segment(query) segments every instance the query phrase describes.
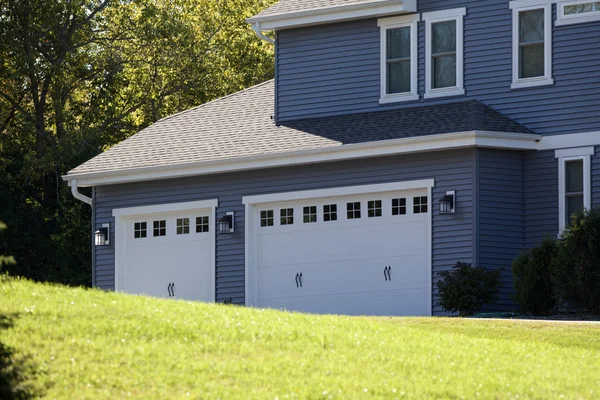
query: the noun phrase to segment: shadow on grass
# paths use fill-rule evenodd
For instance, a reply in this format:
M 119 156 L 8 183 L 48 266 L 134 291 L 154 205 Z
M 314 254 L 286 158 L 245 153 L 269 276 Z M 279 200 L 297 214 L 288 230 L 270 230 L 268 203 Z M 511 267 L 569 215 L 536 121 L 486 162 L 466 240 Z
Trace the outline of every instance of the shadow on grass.
M 32 362 L 28 357 L 17 354 L 14 349 L 0 342 L 0 399 L 5 400 L 20 400 L 31 399 L 43 395 L 42 390 L 35 386 L 35 379 L 38 374 L 35 367 Z M 14 322 L 18 315 L 16 314 L 4 314 L 0 313 L 0 330 L 10 329 L 14 326 Z

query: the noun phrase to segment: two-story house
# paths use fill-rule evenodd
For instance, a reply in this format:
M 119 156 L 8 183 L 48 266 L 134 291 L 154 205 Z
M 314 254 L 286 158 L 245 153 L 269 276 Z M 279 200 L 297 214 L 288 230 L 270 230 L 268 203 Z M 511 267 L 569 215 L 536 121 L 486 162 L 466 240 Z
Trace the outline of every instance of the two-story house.
M 545 236 L 558 236 L 573 212 L 600 205 L 600 2 L 587 0 L 284 0 L 248 20 L 261 38 L 275 43 L 275 79 L 164 119 L 66 174 L 74 195 L 93 206 L 93 282 L 96 287 L 132 293 L 325 313 L 385 315 L 428 315 L 442 313 L 436 299 L 437 274 L 462 261 L 502 270 L 503 288 L 497 309 L 514 309 L 510 264 L 520 250 L 537 245 Z M 93 187 L 92 199 L 79 194 L 77 187 Z M 274 40 L 264 35 L 274 30 Z

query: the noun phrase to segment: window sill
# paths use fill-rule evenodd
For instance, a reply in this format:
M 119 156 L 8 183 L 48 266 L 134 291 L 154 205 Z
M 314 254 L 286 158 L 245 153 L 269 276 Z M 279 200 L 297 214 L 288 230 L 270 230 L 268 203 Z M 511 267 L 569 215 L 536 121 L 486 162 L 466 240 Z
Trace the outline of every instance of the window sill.
M 379 99 L 379 104 L 387 104 L 400 102 L 415 101 L 419 100 L 419 94 L 407 93 L 405 94 L 404 94 L 387 95 Z
M 455 88 L 433 89 L 428 92 L 424 94 L 424 99 L 430 99 L 444 97 L 465 95 L 465 90 L 462 88 L 453 87 Z
M 527 80 L 520 80 L 511 84 L 511 89 L 518 89 L 534 87 L 543 86 L 553 85 L 555 81 L 551 78 L 535 78 Z

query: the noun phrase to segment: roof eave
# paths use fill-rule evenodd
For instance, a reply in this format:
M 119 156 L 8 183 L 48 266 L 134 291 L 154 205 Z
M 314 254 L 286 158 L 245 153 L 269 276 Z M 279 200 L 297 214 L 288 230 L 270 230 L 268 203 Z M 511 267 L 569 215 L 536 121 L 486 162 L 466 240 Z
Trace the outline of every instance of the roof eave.
M 358 19 L 380 17 L 399 14 L 414 13 L 417 11 L 416 0 L 383 0 L 375 2 L 371 2 L 364 4 L 354 4 L 332 7 L 330 7 L 273 15 L 249 17 L 246 21 L 251 24 L 256 24 L 260 25 L 260 30 L 265 31 L 285 29 L 353 20 Z
M 483 147 L 520 150 L 533 150 L 539 148 L 538 143 L 543 136 L 534 134 L 480 131 L 462 132 L 395 139 L 364 143 L 332 146 L 313 149 L 202 162 L 119 170 L 79 173 L 70 172 L 62 178 L 69 182 L 76 178 L 78 186 L 83 187 L 128 183 L 160 179 L 172 179 L 193 176 L 298 165 L 382 156 L 475 147 Z

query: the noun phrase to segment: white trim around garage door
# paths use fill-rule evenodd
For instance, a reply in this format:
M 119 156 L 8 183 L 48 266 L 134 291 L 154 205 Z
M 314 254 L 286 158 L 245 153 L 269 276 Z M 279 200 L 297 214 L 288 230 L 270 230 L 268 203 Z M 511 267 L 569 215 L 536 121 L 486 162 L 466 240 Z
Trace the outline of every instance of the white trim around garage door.
M 432 212 L 433 208 L 432 189 L 435 185 L 435 179 L 418 180 L 366 185 L 351 186 L 292 192 L 286 192 L 252 196 L 244 196 L 241 201 L 245 206 L 245 215 L 246 219 L 245 228 L 245 301 L 247 306 L 256 306 L 257 286 L 256 276 L 257 260 L 256 243 L 258 220 L 256 211 L 258 205 L 267 203 L 329 197 L 396 191 L 415 189 L 427 189 L 430 205 L 428 209 L 428 256 L 429 304 L 430 313 L 433 314 L 433 298 L 432 229 Z
M 115 254 L 115 291 L 121 291 L 119 279 L 120 274 L 127 271 L 127 266 L 122 264 L 126 257 L 126 222 L 134 217 L 147 216 L 169 213 L 211 209 L 211 223 L 214 228 L 214 222 L 218 205 L 218 199 L 207 200 L 188 202 L 163 204 L 155 205 L 123 208 L 113 209 L 113 216 L 115 219 L 115 246 L 114 250 Z M 214 302 L 216 291 L 216 229 L 212 228 L 212 245 L 212 271 L 211 278 L 212 280 L 210 296 Z

